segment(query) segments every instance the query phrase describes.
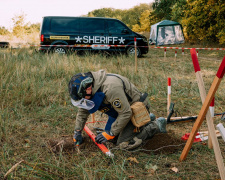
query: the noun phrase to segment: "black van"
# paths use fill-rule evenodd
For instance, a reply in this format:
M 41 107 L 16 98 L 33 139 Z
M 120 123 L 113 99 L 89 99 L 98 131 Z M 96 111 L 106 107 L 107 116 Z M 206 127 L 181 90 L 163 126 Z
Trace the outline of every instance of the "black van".
M 127 27 L 124 23 L 116 19 L 108 18 L 84 17 L 75 17 L 50 16 L 43 17 L 43 21 L 41 26 L 40 37 L 41 41 L 39 51 L 51 51 L 57 53 L 66 53 L 70 50 L 93 50 L 116 51 L 125 52 L 128 54 L 134 54 L 134 39 L 136 36 L 137 46 L 137 54 L 139 58 L 143 54 L 148 53 L 148 42 L 146 37 L 134 32 Z

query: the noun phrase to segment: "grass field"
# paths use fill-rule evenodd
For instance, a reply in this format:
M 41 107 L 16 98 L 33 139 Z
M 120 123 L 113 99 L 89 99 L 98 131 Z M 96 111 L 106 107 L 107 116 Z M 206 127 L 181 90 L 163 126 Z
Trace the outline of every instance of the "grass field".
M 194 143 L 185 161 L 178 162 L 185 142 L 177 145 L 177 149 L 171 153 L 167 150 L 172 144 L 168 141 L 163 151 L 142 149 L 135 151 L 125 151 L 114 148 L 110 149 L 115 156 L 113 159 L 106 157 L 90 139 L 86 136 L 86 142 L 80 149 L 80 154 L 74 146 L 55 149 L 49 146 L 49 142 L 72 137 L 74 128 L 77 109 L 71 105 L 67 86 L 70 79 L 75 73 L 104 69 L 108 72 L 120 74 L 128 78 L 142 91 L 148 93 L 151 104 L 151 112 L 158 116 L 167 117 L 167 78 L 172 77 L 172 93 L 171 98 L 178 116 L 187 116 L 198 115 L 201 108 L 201 100 L 189 50 L 185 50 L 185 54 L 178 50 L 176 59 L 173 50 L 167 50 L 167 57 L 164 59 L 164 51 L 160 49 L 150 49 L 149 53 L 138 60 L 138 70 L 136 74 L 134 58 L 122 55 L 110 56 L 99 54 L 89 54 L 77 56 L 76 54 L 65 55 L 47 54 L 39 54 L 33 49 L 18 49 L 6 50 L 0 49 L 0 166 L 0 179 L 17 163 L 16 167 L 6 178 L 11 179 L 101 179 L 220 179 L 213 149 L 208 149 L 207 143 Z M 225 53 L 224 51 L 215 51 L 199 50 L 199 61 L 207 93 Z M 183 134 L 191 132 L 194 122 L 182 122 L 184 123 L 168 124 L 167 128 L 174 139 L 180 139 Z M 215 101 L 215 113 L 220 113 L 225 111 L 224 91 L 225 87 L 225 82 L 223 79 L 216 94 Z M 219 142 L 223 158 L 225 155 L 225 143 L 220 137 Z M 221 123 L 225 124 L 217 115 L 214 119 L 216 124 Z M 201 126 L 200 131 L 208 130 L 205 121 Z M 96 119 L 100 120 L 105 118 L 96 112 Z M 167 135 L 162 137 L 167 141 Z M 152 141 L 146 142 L 151 146 Z

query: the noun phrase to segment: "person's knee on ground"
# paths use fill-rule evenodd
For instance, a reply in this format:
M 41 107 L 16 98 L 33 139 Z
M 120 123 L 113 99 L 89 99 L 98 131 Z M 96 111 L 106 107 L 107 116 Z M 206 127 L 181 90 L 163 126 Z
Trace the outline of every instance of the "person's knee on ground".
M 152 138 L 155 134 L 160 133 L 166 133 L 166 123 L 167 125 L 166 119 L 162 117 L 155 119 L 155 115 L 153 113 L 152 115 L 150 114 L 152 118 L 152 121 L 147 124 L 141 128 L 140 127 L 141 132 L 135 134 L 132 134 L 132 138 L 126 139 L 125 141 L 121 142 L 117 142 L 117 146 L 118 145 L 120 149 L 125 149 L 130 150 L 139 147 L 145 139 L 146 140 Z M 129 126 L 132 128 L 134 128 L 134 126 Z M 129 137 L 131 137 L 130 135 Z
M 144 140 L 142 141 L 152 138 L 155 134 L 160 133 L 165 133 L 167 132 L 166 129 L 167 122 L 165 118 L 161 117 L 159 118 L 158 118 L 154 121 L 149 122 L 148 124 L 143 127 L 141 131 L 137 136 L 137 138 Z

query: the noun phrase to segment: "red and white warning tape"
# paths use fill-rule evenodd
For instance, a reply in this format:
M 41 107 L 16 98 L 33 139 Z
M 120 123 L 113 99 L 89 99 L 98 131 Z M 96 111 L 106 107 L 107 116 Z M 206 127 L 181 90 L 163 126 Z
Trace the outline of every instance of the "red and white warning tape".
M 165 49 L 183 49 L 181 50 L 187 49 L 188 50 L 193 48 L 189 48 L 177 47 L 152 47 L 150 46 L 149 48 Z M 225 48 L 196 48 L 194 49 L 205 50 L 225 50 Z
M 134 46 L 132 45 L 96 45 L 98 44 L 90 45 L 82 45 L 84 44 L 80 45 L 78 44 L 76 45 L 22 45 L 22 47 L 32 46 L 39 47 L 96 47 L 94 48 L 99 47 L 121 47 Z M 166 53 L 166 49 L 177 49 L 175 50 L 181 49 L 183 54 L 184 52 L 184 50 L 189 50 L 193 48 L 176 47 L 162 47 L 148 46 L 150 50 L 151 49 L 164 49 L 165 53 Z M 225 50 L 225 48 L 194 48 L 197 50 Z M 146 46 L 136 46 L 139 47 L 148 47 Z
M 125 47 L 128 45 L 32 45 L 30 46 L 34 46 L 49 47 Z

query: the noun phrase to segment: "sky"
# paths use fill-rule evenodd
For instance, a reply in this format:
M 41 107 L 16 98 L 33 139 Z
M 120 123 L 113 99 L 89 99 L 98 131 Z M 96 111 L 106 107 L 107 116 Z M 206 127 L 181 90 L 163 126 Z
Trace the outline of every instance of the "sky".
M 125 9 L 129 9 L 133 7 L 142 3 L 151 3 L 155 0 L 0 0 L 0 27 L 4 26 L 5 28 L 9 29 L 13 27 L 12 18 L 18 15 L 25 14 L 25 22 L 35 23 L 41 23 L 43 16 L 78 16 L 87 15 L 91 11 L 97 9 L 106 8 Z

